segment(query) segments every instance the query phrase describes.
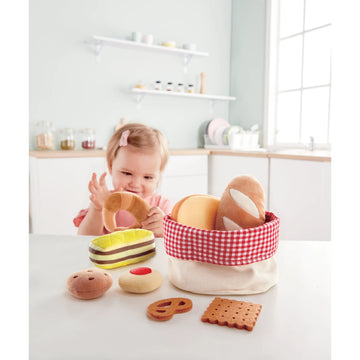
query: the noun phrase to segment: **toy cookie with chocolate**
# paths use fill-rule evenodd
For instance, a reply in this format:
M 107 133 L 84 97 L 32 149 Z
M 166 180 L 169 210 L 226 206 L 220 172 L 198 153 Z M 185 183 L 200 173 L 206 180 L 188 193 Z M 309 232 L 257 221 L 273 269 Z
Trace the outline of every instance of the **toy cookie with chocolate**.
M 141 228 L 141 223 L 145 220 L 150 209 L 150 205 L 144 200 L 139 196 L 133 193 L 127 192 L 114 192 L 105 199 L 103 210 L 103 223 L 107 230 L 111 232 L 116 231 L 132 228 Z M 135 222 L 130 226 L 126 228 L 122 227 L 116 227 L 115 214 L 120 210 L 125 210 L 135 217 Z
M 151 257 L 155 254 L 155 246 L 154 235 L 151 231 L 143 229 L 127 229 L 129 230 L 118 231 L 98 237 L 92 240 L 89 246 L 89 257 L 91 262 L 96 266 L 105 269 L 110 269 L 131 264 L 145 260 Z
M 260 226 L 265 223 L 265 193 L 260 183 L 253 177 L 245 175 L 234 178 L 231 182 L 230 182 L 222 196 L 219 205 L 216 217 L 216 230 L 237 230 Z
M 145 293 L 150 292 L 158 288 L 161 284 L 163 279 L 161 273 L 157 270 L 146 267 L 137 267 L 123 273 L 119 276 L 118 281 L 119 286 L 125 291 L 133 293 Z
M 175 204 L 171 213 L 171 219 L 179 223 L 196 228 L 206 230 L 213 230 L 215 227 L 216 214 L 219 204 L 220 199 L 214 196 L 208 195 L 191 195 L 184 198 Z
M 89 268 L 74 273 L 68 277 L 66 284 L 66 288 L 71 295 L 80 299 L 87 300 L 96 298 L 101 296 L 112 286 L 113 280 L 111 274 L 106 271 L 94 268 Z

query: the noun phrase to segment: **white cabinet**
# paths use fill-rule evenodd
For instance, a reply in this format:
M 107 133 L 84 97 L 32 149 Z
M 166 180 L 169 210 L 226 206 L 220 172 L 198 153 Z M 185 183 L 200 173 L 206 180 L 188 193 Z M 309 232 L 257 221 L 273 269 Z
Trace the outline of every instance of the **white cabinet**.
M 89 204 L 89 198 L 88 183 L 94 171 L 99 175 L 107 170 L 105 157 L 51 158 L 38 158 L 30 156 L 30 232 L 41 234 L 76 234 L 77 230 L 73 224 L 73 219 L 81 209 L 87 208 Z M 159 193 L 169 198 L 173 204 L 185 196 L 194 192 L 199 193 L 207 193 L 207 155 L 175 155 L 170 157 L 159 187 Z M 111 178 L 108 174 L 106 179 L 108 186 L 112 189 Z
M 169 161 L 164 171 L 159 188 L 159 193 L 170 199 L 173 205 L 178 201 L 184 197 L 191 194 L 208 194 L 208 155 L 174 155 L 169 158 Z
M 55 158 L 40 158 L 30 157 L 30 230 L 32 233 L 47 234 L 76 234 L 77 230 L 73 224 L 73 219 L 81 209 L 89 207 L 89 196 L 88 185 L 92 172 L 100 174 L 107 170 L 105 157 Z
M 255 177 L 261 184 L 264 189 L 266 196 L 268 193 L 268 157 L 249 157 L 225 155 L 211 155 L 209 159 L 209 193 L 217 197 L 221 197 L 225 189 L 232 179 L 241 175 L 250 175 Z M 266 200 L 266 209 L 267 207 L 267 198 Z
M 280 239 L 293 240 L 330 240 L 331 232 L 331 162 L 310 161 L 281 159 L 272 158 L 270 161 L 270 203 L 271 211 L 275 213 L 280 219 Z

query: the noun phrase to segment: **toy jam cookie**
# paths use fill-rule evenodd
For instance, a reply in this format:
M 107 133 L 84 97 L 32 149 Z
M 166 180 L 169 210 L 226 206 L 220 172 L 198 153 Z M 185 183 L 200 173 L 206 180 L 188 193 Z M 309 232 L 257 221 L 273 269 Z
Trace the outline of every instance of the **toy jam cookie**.
M 101 296 L 112 286 L 113 280 L 111 275 L 106 271 L 94 268 L 88 268 L 74 273 L 68 277 L 66 284 L 66 288 L 71 295 L 80 299 L 88 300 L 89 299 L 93 299 Z
M 96 266 L 105 269 L 112 269 L 118 267 L 127 265 L 145 260 L 155 255 L 155 246 L 154 235 L 151 231 L 143 229 L 128 229 L 130 230 L 119 231 L 104 235 L 96 238 L 92 240 L 89 246 L 89 257 L 91 262 Z
M 239 329 L 244 329 L 250 331 L 252 331 L 262 307 L 262 305 L 249 302 L 246 302 L 216 297 L 212 302 L 204 313 L 201 318 L 201 322 L 208 322 L 212 324 L 217 324 L 221 326 L 227 326 L 231 328 L 235 327 Z
M 118 283 L 121 288 L 125 291 L 133 293 L 145 293 L 150 292 L 158 288 L 162 283 L 163 278 L 160 272 L 154 269 L 147 267 L 137 267 L 123 273 L 119 276 Z
M 148 203 L 139 196 L 133 193 L 127 192 L 114 192 L 105 199 L 104 205 L 102 213 L 104 225 L 107 230 L 111 232 L 133 228 L 141 228 L 141 224 L 147 217 L 147 215 L 151 207 Z M 135 217 L 135 222 L 130 226 L 126 228 L 124 227 L 116 227 L 115 214 L 120 210 L 125 210 Z
M 216 217 L 216 230 L 238 230 L 245 229 L 262 225 L 265 221 L 265 193 L 260 183 L 253 177 L 245 175 L 234 178 L 229 184 L 222 195 L 219 205 Z
M 149 305 L 147 309 L 147 314 L 151 319 L 159 321 L 166 321 L 172 318 L 174 314 L 181 313 L 189 312 L 192 308 L 192 301 L 187 298 L 169 298 L 167 299 L 160 300 Z

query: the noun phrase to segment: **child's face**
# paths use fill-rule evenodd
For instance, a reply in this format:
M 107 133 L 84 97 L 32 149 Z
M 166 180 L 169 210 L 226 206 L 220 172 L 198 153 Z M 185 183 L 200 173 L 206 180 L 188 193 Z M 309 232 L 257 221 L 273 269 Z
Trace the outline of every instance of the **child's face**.
M 112 181 L 115 191 L 125 191 L 132 192 L 143 198 L 145 198 L 153 194 L 157 186 L 160 179 L 160 172 L 161 160 L 158 152 L 147 152 L 141 151 L 130 145 L 128 145 L 119 149 L 110 169 L 110 173 L 112 176 Z

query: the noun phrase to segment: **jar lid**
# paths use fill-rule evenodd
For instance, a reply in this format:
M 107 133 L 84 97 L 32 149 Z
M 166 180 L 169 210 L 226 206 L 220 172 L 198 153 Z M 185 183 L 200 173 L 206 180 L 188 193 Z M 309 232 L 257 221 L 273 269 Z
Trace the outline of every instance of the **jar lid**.
M 183 83 L 178 83 L 178 85 L 183 85 Z
M 168 82 L 168 84 L 172 84 L 172 82 Z

